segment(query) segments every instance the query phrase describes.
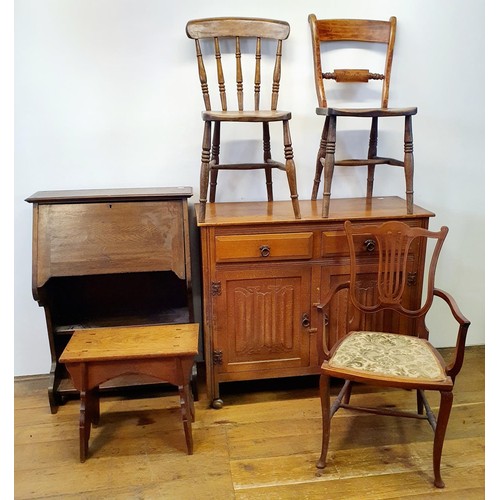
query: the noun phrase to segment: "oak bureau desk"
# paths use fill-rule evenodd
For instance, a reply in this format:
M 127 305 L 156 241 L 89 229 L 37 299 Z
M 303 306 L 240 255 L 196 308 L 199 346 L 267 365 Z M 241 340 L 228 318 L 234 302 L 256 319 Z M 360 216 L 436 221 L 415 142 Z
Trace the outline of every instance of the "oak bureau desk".
M 52 360 L 48 393 L 51 410 L 54 414 L 66 396 L 78 395 L 66 369 L 59 359 L 74 330 L 120 326 L 194 323 L 193 313 L 189 228 L 187 199 L 193 195 L 190 187 L 105 189 L 97 190 L 40 191 L 25 200 L 33 205 L 32 293 L 36 301 L 44 308 Z M 154 382 L 131 376 L 126 376 L 102 385 L 103 389 L 134 386 Z
M 364 198 L 332 199 L 329 218 L 322 218 L 322 201 L 300 200 L 302 219 L 295 219 L 288 201 L 219 203 L 207 203 L 205 222 L 198 222 L 201 243 L 203 276 L 204 342 L 208 400 L 214 408 L 222 408 L 219 385 L 224 382 L 295 376 L 319 373 L 317 341 L 323 321 L 315 306 L 333 285 L 349 280 L 349 260 L 347 242 L 343 227 L 344 221 L 349 219 L 355 224 L 378 223 L 388 220 L 402 220 L 411 226 L 427 228 L 433 213 L 415 205 L 413 214 L 407 214 L 406 202 L 398 197 L 381 197 L 368 200 Z M 369 317 L 362 317 L 348 306 L 346 295 L 340 296 L 327 312 L 327 326 L 330 343 L 354 328 L 377 329 L 376 325 L 410 330 L 414 327 L 385 312 Z M 408 305 L 420 302 L 423 284 L 418 277 L 425 261 L 425 249 L 414 242 L 405 278 L 411 285 L 405 300 Z M 375 283 L 378 257 L 375 241 L 358 241 L 358 248 L 363 257 L 363 273 L 365 277 L 360 293 L 369 295 Z

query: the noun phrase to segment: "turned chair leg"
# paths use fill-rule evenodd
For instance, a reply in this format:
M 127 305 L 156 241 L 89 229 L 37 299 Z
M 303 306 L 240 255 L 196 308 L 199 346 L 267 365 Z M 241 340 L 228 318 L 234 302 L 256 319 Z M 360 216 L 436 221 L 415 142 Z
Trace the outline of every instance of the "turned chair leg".
M 445 485 L 441 477 L 440 468 L 443 444 L 447 426 L 453 402 L 453 393 L 450 391 L 443 391 L 441 394 L 441 398 L 438 417 L 435 431 L 433 451 L 433 465 L 435 481 L 434 482 L 435 486 L 439 488 L 444 488 Z
M 413 188 L 414 164 L 413 145 L 412 122 L 412 117 L 410 115 L 405 117 L 404 151 L 404 166 L 406 185 L 407 214 L 413 214 L 413 197 L 414 193 Z
M 200 222 L 205 222 L 205 217 L 209 177 L 210 165 L 211 128 L 211 124 L 210 120 L 205 122 L 202 146 L 201 170 L 200 175 L 200 210 L 199 214 Z
M 212 144 L 210 164 L 211 167 L 215 166 L 219 164 L 220 148 L 220 132 L 221 122 L 214 122 L 214 131 L 212 140 Z M 217 184 L 218 174 L 218 168 L 210 168 L 210 191 L 209 200 L 211 203 L 215 202 Z
M 329 214 L 332 181 L 335 162 L 336 138 L 336 116 L 328 116 L 328 129 L 325 150 L 324 179 L 323 205 L 322 208 L 322 217 L 327 218 Z
M 263 122 L 263 159 L 264 163 L 268 163 L 272 157 L 271 152 L 270 139 L 269 122 Z M 265 167 L 266 186 L 267 198 L 269 202 L 273 201 L 273 192 L 272 171 L 272 167 Z
M 286 119 L 283 123 L 284 157 L 285 155 L 285 166 L 294 214 L 296 219 L 300 219 L 301 217 L 300 207 L 298 199 L 298 195 L 296 177 L 296 171 L 293 156 L 293 151 L 290 132 L 289 123 Z
M 317 197 L 323 171 L 323 164 L 326 152 L 326 145 L 328 129 L 329 121 L 328 116 L 324 123 L 321 137 L 319 149 L 317 154 L 316 165 L 316 169 L 311 197 L 311 200 L 317 200 Z
M 376 158 L 377 154 L 378 130 L 378 117 L 373 117 L 371 126 L 369 142 L 368 155 L 368 159 Z M 367 198 L 371 199 L 373 196 L 374 176 L 375 172 L 375 165 L 368 165 L 367 186 Z

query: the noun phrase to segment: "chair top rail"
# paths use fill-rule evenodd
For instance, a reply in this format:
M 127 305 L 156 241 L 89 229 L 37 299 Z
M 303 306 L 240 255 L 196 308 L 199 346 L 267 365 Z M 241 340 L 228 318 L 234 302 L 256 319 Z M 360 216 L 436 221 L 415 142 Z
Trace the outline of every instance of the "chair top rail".
M 186 32 L 188 37 L 194 39 L 198 39 L 220 37 L 247 37 L 268 38 L 280 40 L 284 40 L 288 38 L 290 31 L 290 27 L 289 23 L 285 21 L 261 18 L 239 17 L 220 17 L 216 18 L 207 18 L 191 20 L 186 24 Z

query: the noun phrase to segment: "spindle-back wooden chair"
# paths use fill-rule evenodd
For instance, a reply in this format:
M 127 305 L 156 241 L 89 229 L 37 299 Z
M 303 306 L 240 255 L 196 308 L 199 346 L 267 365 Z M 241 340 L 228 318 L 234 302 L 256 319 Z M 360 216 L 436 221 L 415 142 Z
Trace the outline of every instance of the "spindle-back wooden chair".
M 405 175 L 407 212 L 413 214 L 413 173 L 414 169 L 412 116 L 417 113 L 417 107 L 397 108 L 388 108 L 389 94 L 396 30 L 396 18 L 392 17 L 387 21 L 351 19 L 319 19 L 311 13 L 308 18 L 311 30 L 315 85 L 318 103 L 316 114 L 325 118 L 316 164 L 316 171 L 313 184 L 312 199 L 317 200 L 319 187 L 324 169 L 322 216 L 328 217 L 334 166 L 352 167 L 367 166 L 368 170 L 366 197 L 372 199 L 375 166 L 384 164 L 392 166 L 403 167 Z M 359 159 L 353 158 L 340 159 L 336 158 L 337 128 L 337 117 L 371 118 L 371 125 L 367 157 Z M 385 46 L 385 65 L 383 73 L 374 73 L 367 69 L 336 69 L 324 67 L 325 54 L 337 47 L 345 49 L 348 45 L 360 48 L 359 41 L 367 53 L 370 49 L 376 58 L 377 47 Z M 325 80 L 345 84 L 367 84 L 373 81 L 380 81 L 381 102 L 379 107 L 341 107 L 337 92 L 335 101 L 332 92 L 325 92 Z M 379 118 L 404 116 L 404 160 L 378 155 Z
M 272 169 L 284 170 L 287 175 L 293 210 L 296 218 L 300 218 L 295 167 L 289 123 L 292 115 L 290 111 L 281 111 L 277 108 L 281 74 L 282 49 L 283 41 L 289 37 L 290 25 L 286 21 L 254 18 L 222 17 L 191 20 L 187 23 L 186 32 L 188 37 L 195 40 L 199 74 L 205 109 L 202 113 L 204 124 L 201 165 L 199 222 L 203 222 L 205 217 L 208 187 L 210 181 L 210 203 L 215 201 L 218 172 L 222 170 L 246 170 L 261 169 L 265 170 L 268 202 L 273 200 Z M 263 136 L 263 162 L 220 163 L 221 122 L 242 122 L 261 123 Z M 255 50 L 253 78 L 251 85 L 253 92 L 253 109 L 247 109 L 244 93 L 243 45 L 249 39 L 253 39 Z M 214 104 L 210 98 L 208 74 L 202 50 L 202 42 L 207 39 L 211 42 L 215 59 L 220 106 L 220 110 L 211 109 Z M 221 49 L 223 39 L 230 42 L 234 51 L 237 106 L 233 110 L 227 94 L 226 75 L 224 61 L 226 56 Z M 275 43 L 274 56 L 274 68 L 272 72 L 271 97 L 269 106 L 264 106 L 261 97 L 263 74 L 262 60 L 269 55 L 270 51 L 262 46 L 269 42 Z M 283 122 L 284 163 L 272 159 L 271 153 L 270 122 Z

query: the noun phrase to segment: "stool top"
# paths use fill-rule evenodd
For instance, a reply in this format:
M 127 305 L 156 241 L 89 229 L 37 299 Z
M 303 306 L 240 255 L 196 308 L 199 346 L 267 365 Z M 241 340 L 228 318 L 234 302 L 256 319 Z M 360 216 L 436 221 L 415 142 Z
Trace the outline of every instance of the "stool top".
M 60 363 L 74 363 L 90 361 L 121 359 L 132 359 L 190 356 L 198 355 L 198 343 L 199 325 L 195 323 L 183 324 L 112 327 L 85 329 L 76 329 L 62 354 L 60 358 Z

